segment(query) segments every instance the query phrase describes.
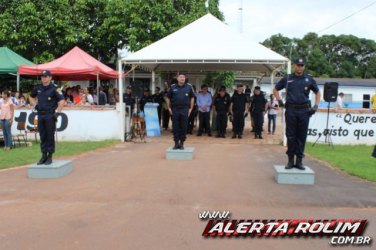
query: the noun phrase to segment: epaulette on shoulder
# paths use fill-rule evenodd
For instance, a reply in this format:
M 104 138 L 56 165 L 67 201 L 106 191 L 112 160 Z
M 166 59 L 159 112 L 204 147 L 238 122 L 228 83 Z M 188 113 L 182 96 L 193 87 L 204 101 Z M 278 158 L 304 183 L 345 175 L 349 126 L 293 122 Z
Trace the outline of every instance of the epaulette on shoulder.
M 177 86 L 176 85 L 176 84 L 172 84 L 171 87 Z
M 186 84 L 192 87 L 193 86 L 189 83 Z

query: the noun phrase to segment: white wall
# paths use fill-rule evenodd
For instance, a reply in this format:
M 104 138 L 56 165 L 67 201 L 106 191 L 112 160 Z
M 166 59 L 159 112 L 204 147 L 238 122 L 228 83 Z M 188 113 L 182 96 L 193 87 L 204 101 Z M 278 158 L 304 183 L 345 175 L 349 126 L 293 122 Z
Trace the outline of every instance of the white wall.
M 366 114 L 348 113 L 329 113 L 329 124 L 328 128 L 331 133 L 331 138 L 334 144 L 361 144 L 374 145 L 376 142 L 376 114 L 372 114 L 370 113 Z M 326 128 L 327 116 L 327 112 L 317 112 L 310 120 L 307 142 L 315 142 L 321 132 L 322 135 Z M 323 134 L 318 142 L 322 142 L 321 143 L 325 141 L 325 137 Z
M 62 110 L 68 116 L 68 125 L 66 129 L 58 133 L 58 140 L 65 141 L 89 141 L 110 140 L 112 139 L 117 140 L 121 138 L 120 131 L 120 113 L 113 109 L 107 109 L 103 110 Z M 15 111 L 15 117 L 19 117 L 21 112 L 26 112 L 27 116 L 26 125 L 33 126 L 28 120 L 31 111 L 27 109 L 19 109 Z M 15 120 L 12 127 L 12 133 L 17 135 L 17 123 Z M 57 127 L 61 127 L 61 118 L 58 118 Z M 35 139 L 33 133 L 29 138 L 31 140 Z

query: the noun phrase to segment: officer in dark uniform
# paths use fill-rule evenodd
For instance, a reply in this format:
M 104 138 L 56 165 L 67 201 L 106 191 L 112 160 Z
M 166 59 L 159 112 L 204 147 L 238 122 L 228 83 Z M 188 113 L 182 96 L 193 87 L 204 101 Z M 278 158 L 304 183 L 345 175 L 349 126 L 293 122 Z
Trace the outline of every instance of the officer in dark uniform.
M 243 93 L 244 89 L 242 84 L 238 84 L 237 86 L 237 90 L 236 90 L 231 98 L 231 103 L 230 112 L 232 113 L 233 121 L 233 135 L 232 137 L 233 139 L 237 137 L 240 139 L 242 138 L 245 122 L 245 116 L 247 115 L 248 111 L 248 107 L 247 97 L 245 93 Z
M 153 103 L 157 103 L 159 104 L 157 108 L 159 123 L 160 125 L 161 123 L 162 106 L 163 105 L 164 99 L 163 93 L 160 92 L 160 87 L 156 87 L 156 92 L 152 97 Z
M 55 151 L 55 137 L 56 123 L 58 115 L 62 110 L 64 105 L 64 99 L 63 95 L 59 93 L 56 86 L 51 83 L 52 77 L 51 73 L 48 69 L 42 72 L 41 78 L 42 84 L 35 87 L 32 91 L 30 95 L 30 99 L 32 104 L 37 111 L 38 117 L 38 128 L 40 136 L 42 157 L 37 164 L 39 165 L 43 164 L 48 165 L 52 163 L 52 155 Z
M 150 91 L 147 87 L 146 89 L 145 87 L 143 95 L 140 100 L 140 109 L 143 113 L 144 109 L 144 107 L 146 103 L 152 103 L 153 101 L 151 94 L 150 96 Z
M 128 86 L 126 89 L 126 93 L 123 94 L 123 102 L 124 102 L 126 106 L 130 106 L 131 110 L 131 114 L 133 112 L 135 101 L 134 97 L 132 95 L 132 90 L 131 86 Z
M 163 100 L 162 117 L 162 127 L 166 130 L 167 130 L 169 126 L 169 122 L 171 117 L 171 115 L 168 109 L 167 102 L 167 95 L 170 89 L 169 85 L 166 82 L 165 85 L 165 89 L 163 92 L 164 99 Z M 174 84 L 176 84 L 176 82 L 172 82 L 171 85 Z M 175 78 L 174 80 L 176 80 Z
M 179 149 L 184 149 L 184 142 L 186 139 L 188 120 L 188 118 L 192 110 L 194 103 L 194 93 L 192 87 L 189 83 L 186 83 L 186 78 L 184 74 L 179 74 L 177 79 L 178 83 L 171 86 L 170 90 L 167 96 L 167 105 L 169 110 L 172 115 L 173 128 L 174 140 L 175 144 L 173 148 L 174 150 Z
M 307 134 L 309 122 L 309 118 L 316 112 L 320 101 L 321 95 L 315 80 L 308 74 L 304 73 L 305 66 L 304 59 L 299 58 L 294 61 L 294 66 L 295 72 L 282 78 L 276 85 L 273 91 L 273 93 L 279 102 L 280 107 L 284 106 L 278 91 L 286 88 L 286 110 L 285 114 L 286 120 L 287 152 L 288 158 L 288 162 L 285 168 L 290 169 L 294 167 L 303 170 L 305 169 L 302 162 L 302 158 L 304 157 L 304 150 Z M 309 99 L 309 95 L 311 90 L 316 94 L 315 99 L 314 106 L 312 107 Z M 294 158 L 296 155 L 296 162 L 294 165 Z
M 256 138 L 262 139 L 262 130 L 264 122 L 264 116 L 267 109 L 267 101 L 264 95 L 259 86 L 256 86 L 254 90 L 254 94 L 252 100 L 251 108 L 250 109 L 255 128 L 254 127 L 255 133 L 255 139 L 258 139 Z
M 214 110 L 215 110 L 217 114 L 216 119 L 217 132 L 217 136 L 215 137 L 220 137 L 225 138 L 226 129 L 228 120 L 228 116 L 227 115 L 230 111 L 229 109 L 231 102 L 230 96 L 226 93 L 226 89 L 225 87 L 221 87 L 214 101 Z

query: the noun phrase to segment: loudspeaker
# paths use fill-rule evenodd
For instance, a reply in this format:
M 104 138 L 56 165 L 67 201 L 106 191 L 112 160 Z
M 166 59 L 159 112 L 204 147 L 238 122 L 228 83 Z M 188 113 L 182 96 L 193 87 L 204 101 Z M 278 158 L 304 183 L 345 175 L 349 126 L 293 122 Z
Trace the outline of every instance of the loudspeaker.
M 324 86 L 324 100 L 327 102 L 336 102 L 338 94 L 338 83 L 336 82 L 326 82 Z

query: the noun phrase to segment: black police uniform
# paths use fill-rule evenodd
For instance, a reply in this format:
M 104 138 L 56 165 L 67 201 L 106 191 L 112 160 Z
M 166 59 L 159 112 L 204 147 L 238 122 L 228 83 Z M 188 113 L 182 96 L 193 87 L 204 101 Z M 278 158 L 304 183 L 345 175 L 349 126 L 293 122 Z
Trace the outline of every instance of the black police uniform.
M 162 110 L 162 106 L 164 101 L 164 97 L 163 93 L 160 92 L 159 94 L 154 94 L 152 97 L 153 103 L 157 103 L 159 104 L 157 108 L 159 123 L 160 125 L 161 123 L 161 118 Z
M 175 144 L 178 143 L 182 144 L 186 139 L 188 120 L 188 116 L 191 100 L 191 98 L 194 98 L 194 94 L 193 89 L 191 85 L 186 82 L 182 87 L 177 84 L 172 85 L 167 95 L 171 102 L 172 113 L 173 131 Z
M 63 95 L 58 92 L 56 86 L 51 83 L 48 86 L 38 85 L 34 88 L 30 95 L 33 98 L 38 97 L 38 103 L 36 107 L 38 114 L 38 128 L 40 136 L 41 144 L 41 149 L 42 153 L 55 153 L 55 136 L 54 138 L 56 128 L 55 111 L 58 106 L 58 102 L 64 99 Z
M 228 113 L 231 102 L 230 96 L 226 94 L 222 97 L 218 94 L 215 99 L 214 101 L 214 105 L 217 113 L 216 120 L 217 132 L 219 137 L 225 137 L 226 130 L 228 119 L 227 113 Z
M 265 108 L 267 101 L 263 93 L 261 91 L 259 95 L 254 94 L 252 98 L 251 108 L 250 109 L 254 124 L 255 139 L 256 138 L 262 138 L 262 131 L 264 120 L 264 116 Z
M 133 110 L 135 102 L 134 98 L 133 98 L 132 94 L 130 94 L 124 93 L 123 96 L 123 102 L 124 102 L 126 106 L 130 106 L 131 108 L 131 110 Z
M 309 99 L 309 94 L 311 90 L 316 94 L 320 91 L 314 79 L 310 76 L 304 73 L 301 77 L 294 74 L 289 75 L 284 77 L 276 84 L 275 89 L 279 91 L 280 90 L 286 88 L 286 110 L 285 114 L 286 122 L 287 151 L 288 158 L 296 156 L 300 159 L 304 157 L 304 150 L 309 123 L 311 105 Z
M 188 133 L 191 134 L 193 133 L 194 123 L 196 117 L 198 113 L 197 98 L 198 97 L 194 96 L 194 105 L 188 119 Z
M 245 106 L 247 102 L 247 98 L 246 94 L 242 93 L 243 94 L 238 94 L 238 92 L 235 92 L 231 98 L 232 105 L 233 121 L 233 130 L 234 136 L 237 135 L 241 137 L 243 133 L 245 123 L 245 119 L 244 115 L 245 111 Z
M 140 100 L 140 110 L 143 111 L 144 111 L 144 107 L 146 103 L 152 103 L 153 101 L 153 99 L 151 95 L 143 95 Z
M 166 130 L 168 129 L 170 118 L 171 116 L 169 112 L 165 98 L 167 97 L 168 92 L 166 89 L 163 93 L 164 99 L 163 97 L 162 110 L 162 127 Z

